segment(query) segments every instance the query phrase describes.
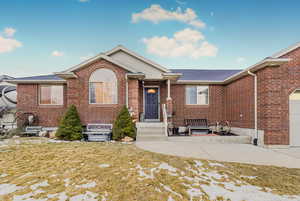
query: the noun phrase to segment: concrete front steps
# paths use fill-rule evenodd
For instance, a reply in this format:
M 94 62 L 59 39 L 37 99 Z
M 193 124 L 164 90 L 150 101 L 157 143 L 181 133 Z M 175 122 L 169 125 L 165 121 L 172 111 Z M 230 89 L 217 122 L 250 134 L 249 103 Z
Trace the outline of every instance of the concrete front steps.
M 137 136 L 136 140 L 139 141 L 163 141 L 168 140 L 168 138 L 165 134 L 164 127 L 164 123 L 160 122 L 138 122 L 137 124 L 136 122 L 137 132 Z
M 252 138 L 249 136 L 170 136 L 172 137 L 168 137 L 168 141 L 185 142 L 193 142 L 207 144 L 251 144 Z

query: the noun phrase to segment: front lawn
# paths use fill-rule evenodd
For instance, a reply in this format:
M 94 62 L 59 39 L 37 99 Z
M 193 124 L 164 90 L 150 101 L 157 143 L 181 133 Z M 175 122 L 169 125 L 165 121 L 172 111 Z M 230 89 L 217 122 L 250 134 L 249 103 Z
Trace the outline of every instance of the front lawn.
M 29 139 L 14 139 L 10 145 L 6 146 L 0 143 L 0 200 L 31 201 L 57 200 L 62 201 L 78 201 L 82 200 L 91 201 L 95 200 L 136 201 L 209 200 L 227 200 L 238 201 L 242 200 L 257 201 L 271 201 L 300 200 L 300 169 L 295 169 L 220 162 L 170 156 L 143 151 L 132 144 L 110 143 L 87 143 L 83 142 L 57 143 L 27 138 Z

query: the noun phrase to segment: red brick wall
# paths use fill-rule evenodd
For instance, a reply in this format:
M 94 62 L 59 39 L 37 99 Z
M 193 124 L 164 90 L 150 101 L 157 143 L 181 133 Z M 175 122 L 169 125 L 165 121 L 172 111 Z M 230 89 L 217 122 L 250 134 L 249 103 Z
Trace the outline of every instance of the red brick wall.
M 262 70 L 257 73 L 258 77 L 259 94 L 258 99 L 259 111 L 258 116 L 259 122 L 258 126 L 265 131 L 265 144 L 271 144 L 275 145 L 279 144 L 284 145 L 289 145 L 289 95 L 296 89 L 300 89 L 300 48 L 299 48 L 281 57 L 293 59 L 289 62 L 279 67 L 269 67 Z
M 83 124 L 92 123 L 113 123 L 113 122 L 120 110 L 126 103 L 125 75 L 126 71 L 119 67 L 111 63 L 104 60 L 100 60 L 75 72 L 78 78 L 74 79 L 68 79 L 64 92 L 64 106 L 38 106 L 38 84 L 19 84 L 17 89 L 18 93 L 18 101 L 17 108 L 24 112 L 34 112 L 38 117 L 40 126 L 57 126 L 60 119 L 66 110 L 67 106 L 73 104 L 77 107 L 81 120 Z M 107 68 L 112 70 L 115 72 L 118 82 L 118 104 L 106 105 L 101 105 L 89 104 L 89 93 L 88 84 L 90 75 L 96 70 L 102 68 Z
M 52 127 L 53 126 L 57 126 L 66 108 L 66 98 L 64 98 L 64 105 L 62 106 L 45 106 L 39 105 L 38 101 L 39 85 L 35 84 L 18 84 L 17 89 L 17 100 L 18 104 L 17 105 L 17 109 L 21 112 L 29 112 L 33 113 L 38 117 L 38 121 L 39 125 Z M 66 91 L 66 87 L 65 86 L 64 91 Z
M 83 124 L 94 123 L 113 123 L 118 114 L 120 110 L 126 103 L 126 83 L 125 76 L 126 72 L 124 69 L 117 66 L 105 60 L 100 60 L 81 69 L 79 69 L 74 73 L 79 77 L 75 79 L 68 79 L 67 81 L 68 91 L 67 95 L 68 105 L 72 104 L 76 104 L 82 122 Z M 97 104 L 89 104 L 89 79 L 91 74 L 96 70 L 102 68 L 106 68 L 112 70 L 115 74 L 117 78 L 118 82 L 118 104 L 103 104 L 105 105 Z
M 184 125 L 184 119 L 195 118 L 200 119 L 198 118 L 203 118 L 208 119 L 209 122 L 212 123 L 223 120 L 224 95 L 224 87 L 220 85 L 211 85 L 209 88 L 209 105 L 205 106 L 206 105 L 185 105 L 185 85 L 179 84 L 175 84 L 171 86 L 171 96 L 173 100 L 173 106 L 174 114 L 173 119 L 175 126 L 180 126 Z
M 249 75 L 235 81 L 225 86 L 224 100 L 225 104 L 224 105 L 224 119 L 230 122 L 231 126 L 235 127 L 246 128 L 254 128 L 254 78 Z

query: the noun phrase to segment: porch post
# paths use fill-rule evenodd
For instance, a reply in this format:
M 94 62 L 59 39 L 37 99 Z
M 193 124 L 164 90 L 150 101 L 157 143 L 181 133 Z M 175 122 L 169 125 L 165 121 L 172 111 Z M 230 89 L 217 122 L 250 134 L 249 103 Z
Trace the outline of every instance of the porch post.
M 172 101 L 170 89 L 171 88 L 170 84 L 171 86 L 171 82 L 169 78 L 167 81 L 167 98 L 166 103 L 168 116 L 171 117 L 173 113 L 173 101 Z
M 168 88 L 167 93 L 167 100 L 171 99 L 170 90 L 170 79 L 168 79 L 167 82 L 167 90 Z

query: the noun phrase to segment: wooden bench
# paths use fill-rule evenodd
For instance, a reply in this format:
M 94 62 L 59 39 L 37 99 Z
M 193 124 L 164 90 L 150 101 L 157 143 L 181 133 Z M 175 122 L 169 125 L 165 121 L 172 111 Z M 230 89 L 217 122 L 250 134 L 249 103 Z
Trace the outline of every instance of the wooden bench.
M 27 126 L 25 129 L 24 133 L 23 131 L 22 134 L 24 136 L 38 136 L 41 131 L 42 131 L 42 127 L 40 126 Z
M 83 132 L 84 138 L 85 140 L 90 141 L 98 142 L 109 141 L 111 140 L 112 132 L 112 124 L 88 124 L 86 127 L 86 131 Z
M 208 134 L 210 129 L 209 128 L 207 119 L 185 119 L 184 121 L 185 125 L 188 129 L 189 136 L 190 135 L 191 135 L 193 130 L 199 130 L 204 134 Z

